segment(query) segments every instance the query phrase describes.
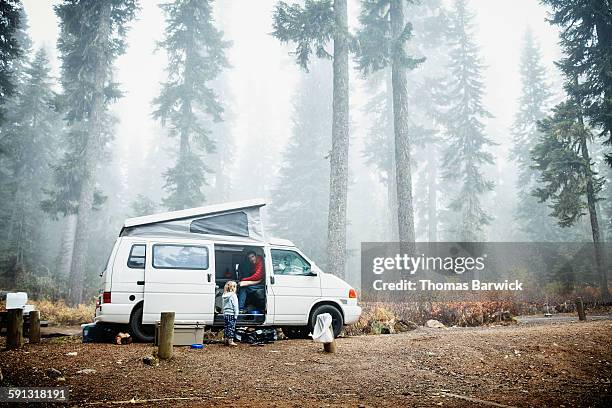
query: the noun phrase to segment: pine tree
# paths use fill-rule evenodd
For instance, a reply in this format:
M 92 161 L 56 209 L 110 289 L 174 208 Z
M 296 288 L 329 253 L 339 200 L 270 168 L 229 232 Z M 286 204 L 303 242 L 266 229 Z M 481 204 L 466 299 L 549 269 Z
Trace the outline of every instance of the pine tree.
M 520 228 L 532 241 L 557 241 L 561 237 L 558 230 L 551 221 L 546 205 L 538 202 L 536 198 L 531 194 L 539 174 L 533 169 L 530 152 L 541 137 L 537 127 L 537 122 L 545 117 L 551 93 L 546 82 L 546 72 L 541 62 L 541 57 L 539 48 L 533 37 L 531 30 L 527 30 L 525 34 L 520 66 L 520 70 L 522 85 L 522 92 L 519 102 L 519 109 L 515 116 L 512 128 L 513 144 L 510 156 L 517 162 L 518 170 L 517 188 L 518 192 L 518 204 L 515 217 L 520 221 Z
M 327 190 L 329 186 L 329 173 L 328 164 L 325 158 L 330 149 L 329 130 L 332 121 L 331 100 L 331 72 L 326 61 L 312 63 L 311 72 L 303 75 L 297 90 L 294 110 L 292 135 L 284 152 L 278 180 L 272 192 L 273 205 L 271 211 L 274 232 L 293 241 L 323 267 L 326 256 L 326 242 L 325 229 L 327 221 Z
M 277 4 L 273 18 L 273 35 L 283 43 L 294 43 L 296 47 L 294 53 L 298 65 L 307 70 L 313 53 L 320 58 L 331 58 L 333 62 L 333 86 L 332 107 L 333 111 L 332 130 L 332 144 L 330 154 L 330 177 L 327 252 L 327 263 L 329 272 L 337 276 L 344 277 L 346 270 L 346 216 L 348 185 L 349 119 L 349 77 L 348 72 L 349 42 L 347 0 L 310 0 L 306 0 L 303 7 L 297 4 L 290 6 L 282 1 Z M 333 39 L 333 56 L 325 48 Z
M 4 234 L 0 243 L 2 262 L 8 286 L 25 285 L 25 275 L 38 268 L 42 259 L 41 254 L 43 246 L 42 231 L 44 220 L 38 204 L 41 197 L 41 190 L 49 182 L 48 167 L 53 155 L 59 126 L 59 116 L 56 112 L 54 103 L 56 96 L 52 89 L 53 83 L 49 73 L 50 69 L 46 53 L 40 49 L 32 59 L 31 52 L 31 41 L 27 33 L 28 28 L 27 17 L 23 9 L 19 9 L 19 28 L 11 34 L 20 53 L 11 63 L 14 92 L 6 101 L 6 120 L 0 128 L 0 209 L 0 229 Z
M 212 134 L 214 138 L 215 146 L 215 152 L 209 156 L 209 166 L 214 174 L 214 182 L 209 184 L 208 189 L 204 190 L 205 195 L 212 202 L 224 202 L 229 200 L 231 196 L 233 188 L 232 171 L 236 149 L 235 142 L 233 136 L 233 128 L 232 124 L 235 115 L 232 111 L 231 106 L 227 103 L 233 100 L 229 86 L 231 82 L 231 75 L 226 74 L 219 77 L 212 87 L 219 96 L 221 101 L 226 103 L 222 104 L 224 113 L 222 122 L 213 122 L 209 121 Z
M 162 85 L 162 90 L 153 103 L 156 109 L 154 115 L 164 126 L 168 126 L 170 136 L 179 138 L 179 149 L 176 163 L 164 173 L 166 182 L 164 187 L 167 193 L 162 203 L 171 210 L 200 206 L 206 201 L 202 189 L 206 182 L 206 174 L 212 170 L 203 162 L 201 152 L 212 153 L 216 147 L 210 131 L 200 118 L 204 115 L 217 122 L 222 120 L 223 109 L 210 84 L 228 64 L 225 53 L 229 43 L 223 40 L 223 33 L 215 27 L 212 10 L 212 0 L 178 0 L 171 3 L 165 3 L 160 6 L 166 15 L 166 26 L 163 40 L 160 44 L 166 51 L 169 59 L 167 67 L 168 79 Z
M 18 91 L 25 83 L 27 79 L 25 71 L 31 57 L 31 48 L 32 44 L 28 34 L 27 18 L 24 11 L 17 9 L 19 25 L 11 31 L 4 27 L 7 36 L 0 40 L 11 44 L 12 50 L 16 53 L 10 61 L 1 62 L 10 91 L 4 93 L 0 107 L 0 163 L 0 231 L 7 231 L 9 220 L 11 216 L 12 200 L 14 189 L 13 169 L 14 161 L 11 148 L 16 143 L 10 135 L 16 124 L 3 120 L 7 110 L 15 111 L 19 96 Z M 10 37 L 12 41 L 6 41 Z M 4 43 L 3 48 L 8 46 Z M 8 7 L 8 4 L 2 6 Z
M 15 70 L 13 66 L 13 61 L 19 58 L 22 53 L 18 39 L 15 34 L 19 29 L 22 24 L 21 20 L 22 8 L 20 0 L 7 0 L 0 2 L 0 125 L 3 121 L 3 106 L 7 98 L 11 96 L 15 88 L 15 81 L 13 77 Z
M 565 56 L 557 64 L 567 78 L 578 78 L 580 87 L 568 87 L 567 91 L 582 101 L 584 119 L 588 120 L 592 128 L 597 129 L 604 140 L 604 145 L 612 145 L 612 6 L 609 0 L 590 0 L 585 2 L 561 0 L 542 0 L 542 3 L 550 5 L 552 9 L 552 14 L 549 22 L 560 27 L 560 43 Z M 612 167 L 612 153 L 607 153 L 606 158 L 608 164 Z
M 601 194 L 604 199 L 602 206 L 603 222 L 602 228 L 604 232 L 605 242 L 608 243 L 612 242 L 612 168 L 608 167 L 608 168 L 604 170 L 606 175 L 604 178 L 607 182 L 605 184 L 605 191 Z
M 416 70 L 409 72 L 408 78 L 412 85 L 409 90 L 411 133 L 415 142 L 415 157 L 424 158 L 424 162 L 416 175 L 415 188 L 420 191 L 415 194 L 415 215 L 418 220 L 415 227 L 416 233 L 431 242 L 438 241 L 439 217 L 440 210 L 439 199 L 443 194 L 439 176 L 441 140 L 440 135 L 443 128 L 440 124 L 441 108 L 438 98 L 442 90 L 441 85 L 447 75 L 448 51 L 445 41 L 446 27 L 448 26 L 446 14 L 442 1 L 432 0 L 427 2 L 419 2 L 409 3 L 407 10 L 414 27 L 414 38 L 407 44 L 409 52 L 416 56 L 425 55 L 427 60 Z
M 1 245 L 9 265 L 14 270 L 8 272 L 19 282 L 19 272 L 31 271 L 40 260 L 41 230 L 44 221 L 38 204 L 42 197 L 42 190 L 50 181 L 48 176 L 50 163 L 53 158 L 59 124 L 59 116 L 55 109 L 54 103 L 56 96 L 52 89 L 53 85 L 50 74 L 50 68 L 45 51 L 40 49 L 30 65 L 25 68 L 23 75 L 23 83 L 17 86 L 17 95 L 8 102 L 6 126 L 2 129 L 7 137 L 2 139 L 2 150 L 7 153 L 7 166 L 10 172 L 2 181 L 2 190 L 9 193 L 2 208 L 7 212 L 6 223 L 1 230 L 6 231 Z
M 599 276 L 601 295 L 605 302 L 609 300 L 604 254 L 601 245 L 601 236 L 596 206 L 604 180 L 596 175 L 590 155 L 587 142 L 593 139 L 593 134 L 585 125 L 580 101 L 570 98 L 555 107 L 552 115 L 539 122 L 539 129 L 542 133 L 540 139 L 533 149 L 532 154 L 535 169 L 540 172 L 539 181 L 541 185 L 534 190 L 534 194 L 542 202 L 549 202 L 552 209 L 551 216 L 557 218 L 560 226 L 568 227 L 577 223 L 580 218 L 588 213 L 590 218 L 595 252 L 596 265 Z
M 373 167 L 377 172 L 381 183 L 387 188 L 387 210 L 388 236 L 390 241 L 398 241 L 397 189 L 395 178 L 394 142 L 393 119 L 393 106 L 391 76 L 389 70 L 381 70 L 369 75 L 365 82 L 367 93 L 371 96 L 364 108 L 364 114 L 372 115 L 371 122 L 364 144 L 363 156 L 367 165 Z
M 483 120 L 492 116 L 482 105 L 483 87 L 481 70 L 482 66 L 478 54 L 478 48 L 473 39 L 472 28 L 473 14 L 469 11 L 465 0 L 456 0 L 450 18 L 448 35 L 450 50 L 450 79 L 446 85 L 447 91 L 445 97 L 448 108 L 443 118 L 448 138 L 443 160 L 443 175 L 445 179 L 456 183 L 457 192 L 450 203 L 449 210 L 453 213 L 459 224 L 450 227 L 452 238 L 468 242 L 484 239 L 483 227 L 490 222 L 491 218 L 483 209 L 481 203 L 481 195 L 493 189 L 493 183 L 483 176 L 481 166 L 493 163 L 493 156 L 484 149 L 494 144 L 485 134 Z
M 216 94 L 223 109 L 223 121 L 217 122 L 202 115 L 202 120 L 206 119 L 215 143 L 215 152 L 209 156 L 207 162 L 214 175 L 214 179 L 204 191 L 205 197 L 211 202 L 225 202 L 231 199 L 235 182 L 232 176 L 235 155 L 237 151 L 233 134 L 236 112 L 231 108 L 235 99 L 231 89 L 232 77 L 232 71 L 224 70 L 211 83 L 211 87 Z M 217 2 L 214 13 L 217 17 L 217 26 L 221 29 L 229 25 L 232 17 L 232 10 L 223 2 Z
M 136 217 L 153 214 L 157 211 L 157 207 L 154 201 L 148 197 L 141 194 L 138 194 L 134 200 L 131 205 L 131 212 L 130 217 Z
M 104 148 L 110 137 L 109 126 L 112 121 L 107 112 L 108 106 L 113 100 L 121 96 L 117 84 L 112 81 L 113 62 L 125 51 L 125 36 L 128 23 L 134 18 L 137 8 L 136 0 L 64 0 L 54 7 L 60 22 L 61 31 L 58 46 L 62 62 L 62 75 L 61 80 L 64 91 L 62 98 L 62 106 L 65 110 L 65 121 L 70 128 L 66 142 L 66 152 L 55 169 L 56 187 L 44 204 L 48 211 L 55 208 L 66 213 L 77 213 L 77 222 L 70 276 L 71 287 L 68 300 L 70 304 L 82 303 L 87 264 L 87 255 L 92 208 L 97 204 L 96 183 L 96 168 L 104 156 Z
M 417 55 L 426 55 L 427 59 L 420 65 L 418 70 L 408 71 L 408 79 L 411 85 L 408 89 L 408 97 L 410 108 L 410 114 L 407 118 L 415 157 L 426 157 L 427 164 L 419 171 L 424 183 L 413 182 L 415 188 L 423 187 L 420 195 L 414 192 L 415 215 L 416 220 L 415 231 L 426 229 L 429 241 L 437 240 L 437 184 L 436 133 L 435 124 L 437 108 L 432 102 L 441 73 L 440 67 L 444 65 L 443 38 L 445 19 L 441 1 L 430 1 L 425 3 L 407 3 L 406 12 L 413 26 L 414 36 L 405 44 L 409 53 Z M 363 111 L 374 116 L 365 143 L 364 155 L 367 164 L 373 166 L 379 172 L 381 181 L 387 187 L 387 201 L 389 210 L 390 240 L 398 241 L 397 194 L 395 174 L 392 83 L 390 70 L 386 69 L 372 73 L 366 78 L 367 93 L 371 96 Z M 380 17 L 376 15 L 376 7 L 372 16 L 364 6 L 362 16 L 365 23 L 375 28 Z M 382 30 L 371 30 L 370 35 L 379 36 L 384 32 L 384 26 Z M 378 2 L 367 1 L 366 6 L 371 8 L 376 6 Z M 367 35 L 367 31 L 362 29 L 361 36 Z M 420 208 L 422 212 L 419 218 L 416 215 Z M 414 162 L 415 170 L 419 166 Z
M 390 67 L 391 71 L 391 88 L 393 103 L 393 113 L 395 180 L 397 194 L 398 238 L 400 242 L 413 244 L 406 249 L 410 251 L 414 250 L 415 234 L 412 183 L 412 169 L 410 153 L 412 141 L 409 136 L 407 71 L 414 68 L 422 61 L 408 57 L 406 50 L 406 43 L 411 36 L 412 25 L 405 21 L 405 0 L 363 0 L 360 21 L 362 26 L 359 36 L 360 50 L 358 59 L 360 70 L 366 75 L 370 72 Z

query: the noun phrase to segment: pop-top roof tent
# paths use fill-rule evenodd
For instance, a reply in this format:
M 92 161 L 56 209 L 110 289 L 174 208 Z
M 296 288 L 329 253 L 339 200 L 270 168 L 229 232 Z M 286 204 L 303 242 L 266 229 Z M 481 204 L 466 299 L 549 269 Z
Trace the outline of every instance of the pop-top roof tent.
M 162 237 L 205 238 L 230 241 L 252 241 L 265 242 L 263 225 L 260 210 L 267 203 L 262 199 L 251 200 L 213 205 L 126 219 L 126 220 L 119 236 L 149 236 Z

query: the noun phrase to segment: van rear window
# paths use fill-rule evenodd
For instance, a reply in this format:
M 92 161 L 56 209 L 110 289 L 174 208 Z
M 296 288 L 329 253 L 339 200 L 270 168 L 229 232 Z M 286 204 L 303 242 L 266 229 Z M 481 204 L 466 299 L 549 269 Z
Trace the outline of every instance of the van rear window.
M 199 246 L 183 245 L 170 244 L 164 245 L 158 244 L 153 246 L 153 266 L 158 269 L 179 269 L 202 270 L 208 269 L 209 262 L 208 255 L 208 248 Z
M 146 246 L 141 244 L 136 244 L 131 247 L 130 253 L 127 264 L 129 268 L 144 269 L 145 265 L 146 253 Z

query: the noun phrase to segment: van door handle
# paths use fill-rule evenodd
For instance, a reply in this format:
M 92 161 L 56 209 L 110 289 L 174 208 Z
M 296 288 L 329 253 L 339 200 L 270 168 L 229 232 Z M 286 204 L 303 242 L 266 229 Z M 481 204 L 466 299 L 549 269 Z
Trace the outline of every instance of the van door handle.
M 145 283 L 145 281 L 143 280 L 135 282 L 138 284 L 136 285 L 144 285 Z
M 275 279 L 273 275 L 271 275 L 270 278 L 271 284 L 274 284 L 275 283 Z
M 211 275 L 209 272 L 207 275 L 207 280 L 209 284 L 211 281 Z

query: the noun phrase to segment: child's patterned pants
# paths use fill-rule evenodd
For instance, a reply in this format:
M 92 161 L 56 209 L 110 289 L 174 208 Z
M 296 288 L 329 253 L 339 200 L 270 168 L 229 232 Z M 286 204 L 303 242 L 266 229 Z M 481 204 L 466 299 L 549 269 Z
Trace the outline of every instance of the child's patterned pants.
M 234 340 L 235 334 L 236 323 L 236 319 L 234 315 L 230 315 L 226 314 L 224 316 L 224 335 L 226 340 Z

